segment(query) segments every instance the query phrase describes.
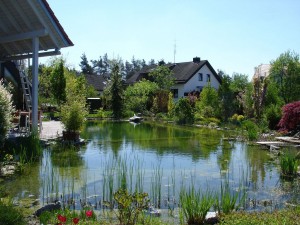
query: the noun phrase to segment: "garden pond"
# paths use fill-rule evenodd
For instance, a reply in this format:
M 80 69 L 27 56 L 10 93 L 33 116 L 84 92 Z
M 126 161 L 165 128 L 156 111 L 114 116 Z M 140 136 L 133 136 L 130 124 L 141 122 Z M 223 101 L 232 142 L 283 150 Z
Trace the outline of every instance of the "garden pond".
M 86 144 L 78 147 L 64 147 L 59 143 L 44 148 L 40 161 L 31 165 L 21 176 L 5 181 L 5 187 L 16 201 L 28 197 L 38 199 L 41 205 L 58 200 L 76 210 L 86 205 L 98 210 L 107 207 L 109 203 L 113 201 L 113 193 L 120 187 L 126 187 L 129 192 L 139 191 L 148 193 L 153 208 L 169 211 L 178 208 L 180 189 L 193 187 L 204 191 L 209 190 L 219 193 L 221 185 L 228 181 L 232 193 L 246 193 L 246 200 L 242 207 L 249 211 L 272 210 L 284 207 L 288 204 L 298 204 L 299 195 L 298 180 L 286 180 L 281 177 L 277 158 L 268 151 L 257 145 L 251 145 L 235 139 L 238 133 L 231 131 L 204 128 L 146 123 L 134 124 L 127 122 L 114 122 L 103 121 L 99 122 L 87 122 L 80 136 L 86 140 Z

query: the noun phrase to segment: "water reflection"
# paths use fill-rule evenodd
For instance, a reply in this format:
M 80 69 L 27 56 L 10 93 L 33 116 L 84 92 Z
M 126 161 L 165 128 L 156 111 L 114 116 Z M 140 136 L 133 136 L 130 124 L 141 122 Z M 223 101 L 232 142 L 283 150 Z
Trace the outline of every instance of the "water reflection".
M 87 140 L 87 145 L 76 149 L 64 149 L 59 145 L 54 146 L 50 149 L 45 149 L 41 163 L 34 168 L 32 180 L 35 184 L 29 189 L 46 202 L 52 197 L 74 202 L 74 207 L 78 207 L 82 204 L 90 204 L 97 206 L 104 201 L 109 201 L 112 197 L 112 193 L 121 185 L 126 185 L 130 191 L 141 190 L 148 192 L 151 198 L 163 207 L 168 208 L 172 202 L 174 207 L 180 188 L 184 185 L 188 186 L 192 184 L 203 189 L 209 188 L 219 192 L 221 182 L 228 178 L 233 191 L 238 190 L 240 184 L 243 183 L 243 188 L 247 190 L 249 202 L 248 207 L 255 210 L 260 208 L 258 202 L 270 200 L 281 206 L 291 195 L 291 190 L 280 178 L 277 167 L 271 159 L 267 152 L 256 146 L 250 146 L 245 143 L 230 141 L 224 137 L 230 136 L 230 132 L 194 127 L 181 127 L 170 125 L 160 125 L 148 123 L 142 123 L 136 126 L 126 122 L 104 122 L 88 122 L 81 136 Z M 30 187 L 23 182 L 23 177 L 12 182 L 10 186 L 20 187 L 14 193 L 18 195 Z

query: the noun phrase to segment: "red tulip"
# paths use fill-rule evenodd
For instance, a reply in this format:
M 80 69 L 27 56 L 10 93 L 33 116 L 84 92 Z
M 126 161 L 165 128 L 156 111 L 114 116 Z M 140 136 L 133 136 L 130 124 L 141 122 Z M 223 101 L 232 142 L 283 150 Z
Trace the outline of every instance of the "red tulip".
M 86 213 L 87 218 L 88 217 L 92 217 L 93 213 L 93 211 L 91 210 L 87 210 Z
M 60 222 L 65 223 L 67 218 L 59 214 L 57 217 Z
M 79 218 L 73 218 L 73 222 L 74 224 L 78 224 L 79 220 Z

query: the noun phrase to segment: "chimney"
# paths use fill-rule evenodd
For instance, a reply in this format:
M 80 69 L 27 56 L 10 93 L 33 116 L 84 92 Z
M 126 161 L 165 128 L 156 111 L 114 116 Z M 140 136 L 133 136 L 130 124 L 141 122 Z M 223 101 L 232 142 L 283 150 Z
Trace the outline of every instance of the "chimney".
M 200 57 L 194 57 L 193 60 L 194 63 L 200 63 Z

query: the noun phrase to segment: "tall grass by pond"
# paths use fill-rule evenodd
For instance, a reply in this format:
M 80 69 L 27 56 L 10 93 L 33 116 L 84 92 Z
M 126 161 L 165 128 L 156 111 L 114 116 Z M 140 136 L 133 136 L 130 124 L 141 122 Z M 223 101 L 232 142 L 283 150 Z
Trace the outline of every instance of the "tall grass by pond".
M 299 163 L 295 153 L 293 153 L 289 150 L 288 150 L 280 156 L 280 166 L 282 174 L 286 176 L 293 176 L 297 174 L 298 168 Z

